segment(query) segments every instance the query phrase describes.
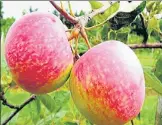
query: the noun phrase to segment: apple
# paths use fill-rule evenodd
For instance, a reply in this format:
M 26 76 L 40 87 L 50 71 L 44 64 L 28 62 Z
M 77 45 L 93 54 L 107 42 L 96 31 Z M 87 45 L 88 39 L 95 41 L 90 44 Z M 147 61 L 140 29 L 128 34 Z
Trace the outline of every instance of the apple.
M 63 85 L 67 80 L 70 74 L 71 69 L 73 65 L 73 55 L 67 37 L 64 27 L 62 23 L 58 17 L 52 14 L 48 13 L 37 12 L 33 12 L 25 15 L 14 23 L 9 30 L 6 37 L 5 46 L 5 54 L 6 60 L 14 80 L 20 87 L 27 91 L 31 93 L 38 94 L 42 94 L 51 92 L 57 89 Z
M 141 109 L 144 102 L 145 94 L 145 83 L 143 70 L 141 65 L 137 57 L 133 51 L 125 44 L 119 41 L 110 40 L 112 41 L 106 41 L 99 44 L 88 50 L 75 64 L 72 69 L 69 81 L 71 94 L 74 102 L 79 111 L 88 119 L 93 123 L 97 125 L 122 125 L 126 123 L 136 117 L 139 113 Z

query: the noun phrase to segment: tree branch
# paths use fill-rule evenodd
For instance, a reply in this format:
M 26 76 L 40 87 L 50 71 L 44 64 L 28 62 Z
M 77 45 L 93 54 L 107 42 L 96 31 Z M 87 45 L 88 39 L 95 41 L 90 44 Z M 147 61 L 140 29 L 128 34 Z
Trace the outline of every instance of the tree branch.
M 161 48 L 162 50 L 162 43 L 156 43 L 152 44 L 126 44 L 132 49 L 137 49 L 148 48 L 152 49 L 153 48 Z M 81 53 L 79 53 L 79 56 L 82 56 L 85 52 Z M 78 59 L 79 59 L 79 58 L 78 57 Z
M 151 44 L 147 43 L 148 44 L 133 44 L 127 45 L 131 48 L 134 49 L 147 48 L 162 48 L 162 43 L 155 43 Z
M 102 7 L 98 9 L 97 9 L 91 13 L 83 16 L 77 17 L 76 18 L 70 15 L 65 11 L 60 8 L 53 0 L 50 0 L 50 2 L 55 8 L 56 9 L 67 19 L 72 23 L 75 24 L 80 23 L 83 27 L 87 24 L 89 20 L 93 18 L 93 17 L 106 11 L 110 6 L 111 5 L 107 4 Z
M 78 20 L 72 16 L 67 13 L 67 12 L 62 9 L 52 0 L 50 0 L 50 2 L 55 8 L 56 9 L 67 19 L 72 23 L 74 24 L 78 23 Z
M 1 100 L 3 105 L 7 106 L 12 109 L 18 109 L 20 107 L 16 106 L 15 106 L 11 104 L 10 104 L 4 96 L 4 93 L 2 91 L 0 95 L 0 100 Z
M 36 99 L 36 95 L 32 95 L 29 99 L 27 99 L 24 103 L 19 106 L 18 107 L 6 120 L 2 123 L 2 125 L 6 125 L 16 114 L 28 104 L 34 100 Z
M 90 13 L 86 15 L 79 17 L 78 18 L 79 21 L 82 26 L 85 27 L 87 25 L 88 21 L 92 19 L 93 17 L 106 11 L 110 6 L 111 5 L 108 4 L 104 5 L 104 6 L 100 8 L 95 10 L 96 11 L 93 11 Z

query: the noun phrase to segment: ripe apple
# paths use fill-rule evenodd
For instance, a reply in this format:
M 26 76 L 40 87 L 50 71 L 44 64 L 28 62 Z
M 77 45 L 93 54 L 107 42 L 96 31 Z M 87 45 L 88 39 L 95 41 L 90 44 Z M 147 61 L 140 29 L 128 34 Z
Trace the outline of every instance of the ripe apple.
M 77 61 L 72 69 L 69 81 L 70 85 L 71 94 L 74 102 L 79 111 L 88 119 L 93 123 L 97 125 L 122 125 L 126 123 L 138 115 L 140 111 L 144 101 L 145 93 L 145 84 L 143 70 L 141 65 L 138 59 L 135 54 L 128 46 L 123 43 L 119 41 L 107 41 L 99 44 L 89 50 Z
M 71 69 L 73 65 L 73 57 L 69 42 L 68 41 L 66 33 L 63 25 L 59 18 L 54 15 L 49 13 L 34 12 L 24 16 L 18 20 L 12 25 L 7 34 L 5 48 L 5 55 L 7 63 L 11 72 L 13 76 L 14 81 L 21 87 L 25 90 L 31 93 L 40 94 L 48 93 L 54 91 L 65 83 L 68 78 L 70 74 Z

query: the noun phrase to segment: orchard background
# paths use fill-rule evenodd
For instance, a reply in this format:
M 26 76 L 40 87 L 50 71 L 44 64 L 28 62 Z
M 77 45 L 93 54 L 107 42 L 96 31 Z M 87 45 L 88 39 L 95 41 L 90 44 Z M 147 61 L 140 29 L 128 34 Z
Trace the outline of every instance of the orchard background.
M 127 125 L 135 124 L 133 125 L 162 125 L 162 56 L 162 2 L 158 1 L 147 1 L 145 5 L 143 1 L 135 8 L 126 12 L 121 12 L 120 8 L 121 2 L 108 2 L 110 7 L 103 12 L 98 15 L 93 17 L 86 25 L 86 30 L 87 36 L 91 46 L 94 46 L 104 41 L 109 40 L 118 40 L 127 44 L 132 48 L 138 57 L 143 67 L 145 76 L 146 86 L 146 95 L 144 104 L 142 110 L 138 116 L 131 122 Z M 5 38 L 10 26 L 14 23 L 15 19 L 14 17 L 7 18 L 3 18 L 3 14 L 6 13 L 2 11 L 0 16 L 1 20 L 1 93 L 0 97 L 1 101 L 1 124 L 7 121 L 9 125 L 78 125 L 90 125 L 92 124 L 83 116 L 79 113 L 72 100 L 68 86 L 68 81 L 59 89 L 51 93 L 37 96 L 31 94 L 26 92 L 18 87 L 13 81 L 5 60 L 4 55 L 4 50 Z M 79 37 L 78 42 L 78 46 L 77 53 L 81 56 L 89 49 L 85 41 L 84 37 Z M 62 22 L 69 28 L 67 29 L 73 29 L 74 25 L 65 17 L 56 10 L 54 8 L 53 14 L 59 17 Z M 69 8 L 66 11 L 71 15 L 76 17 L 80 17 L 85 15 L 84 10 L 77 12 L 72 13 L 72 7 L 68 1 Z M 89 3 L 93 12 L 103 6 L 102 2 L 93 1 L 89 2 Z M 23 11 L 22 16 L 28 13 L 39 11 L 39 8 L 34 8 L 30 7 L 29 10 Z M 75 47 L 75 38 L 72 41 L 72 47 Z M 0 1 L 1 11 L 4 3 Z M 133 2 L 128 3 L 126 7 L 132 5 Z M 71 30 L 66 31 L 71 33 Z M 64 6 L 61 7 L 64 9 Z M 78 55 L 75 56 L 78 58 Z M 9 117 L 14 116 L 11 118 Z

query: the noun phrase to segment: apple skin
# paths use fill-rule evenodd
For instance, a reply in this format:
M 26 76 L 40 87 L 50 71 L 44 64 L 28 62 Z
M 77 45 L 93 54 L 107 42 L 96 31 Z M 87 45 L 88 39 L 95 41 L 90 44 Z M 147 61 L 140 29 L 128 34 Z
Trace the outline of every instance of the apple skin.
M 42 94 L 51 92 L 62 86 L 68 78 L 73 65 L 73 55 L 67 37 L 64 27 L 62 23 L 59 18 L 52 14 L 48 13 L 36 12 L 25 15 L 14 23 L 8 31 L 5 43 L 5 54 L 6 60 L 14 80 L 20 87 L 27 91 L 31 93 L 38 94 Z
M 138 59 L 135 54 L 128 46 L 123 43 L 119 41 L 115 41 L 111 40 L 112 41 L 106 41 L 99 44 L 89 50 L 77 61 L 72 69 L 69 81 L 70 85 L 70 89 L 72 96 L 74 102 L 79 111 L 88 119 L 93 123 L 97 125 L 122 125 L 126 123 L 137 116 L 141 109 L 144 102 L 145 94 L 145 83 L 143 71 L 142 67 Z

